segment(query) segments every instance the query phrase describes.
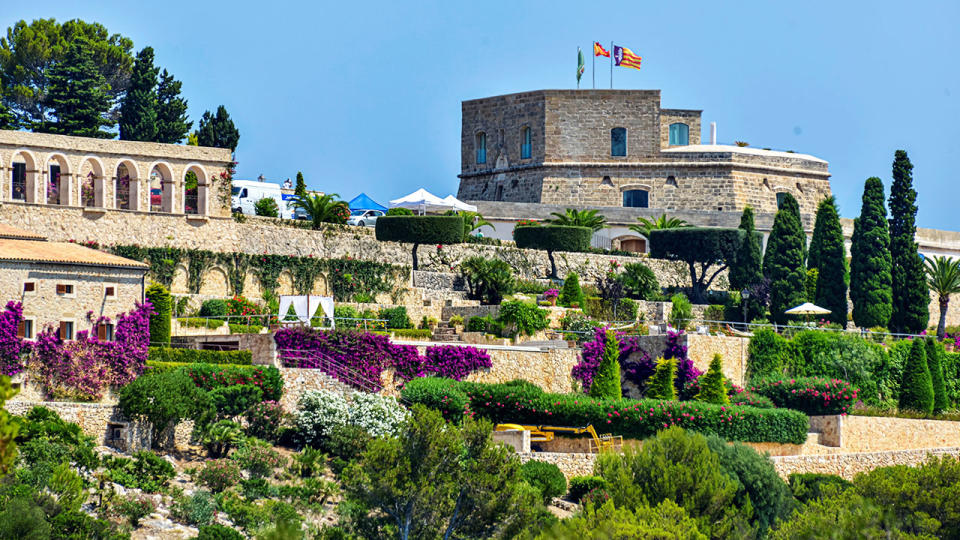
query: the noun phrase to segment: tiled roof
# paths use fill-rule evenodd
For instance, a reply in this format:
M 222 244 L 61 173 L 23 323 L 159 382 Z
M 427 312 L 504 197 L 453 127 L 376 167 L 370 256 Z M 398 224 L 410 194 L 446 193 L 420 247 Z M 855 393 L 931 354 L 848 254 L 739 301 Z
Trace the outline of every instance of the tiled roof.
M 42 235 L 15 227 L 0 222 L 0 238 L 35 240 L 45 240 L 46 238 Z
M 110 254 L 72 243 L 29 240 L 13 238 L 3 238 L 0 230 L 0 260 L 19 261 L 60 264 L 77 264 L 147 269 L 148 265 L 140 262 Z

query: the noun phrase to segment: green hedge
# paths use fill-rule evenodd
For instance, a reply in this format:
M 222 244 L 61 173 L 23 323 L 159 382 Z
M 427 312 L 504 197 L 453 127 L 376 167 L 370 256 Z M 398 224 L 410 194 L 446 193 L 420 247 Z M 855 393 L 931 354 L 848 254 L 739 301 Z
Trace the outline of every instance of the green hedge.
M 518 248 L 535 249 L 550 251 L 581 252 L 586 251 L 590 248 L 590 243 L 593 233 L 592 229 L 588 227 L 566 226 L 552 225 L 548 226 L 526 226 L 516 227 L 513 233 L 514 239 Z
M 548 394 L 533 386 L 518 383 L 492 384 L 457 382 L 447 379 L 424 378 L 409 381 L 403 391 L 403 398 L 413 403 L 421 403 L 439 410 L 447 417 L 454 420 L 461 418 L 468 406 L 471 413 L 498 423 L 545 424 L 565 426 L 581 426 L 592 424 L 598 431 L 635 439 L 645 439 L 672 425 L 708 434 L 715 434 L 728 440 L 801 444 L 807 439 L 808 419 L 802 412 L 785 409 L 762 409 L 738 406 L 724 406 L 701 403 L 652 400 L 599 400 L 582 394 Z
M 178 318 L 177 321 L 181 327 L 201 328 L 214 329 L 221 327 L 226 321 L 221 319 L 199 318 Z
M 148 361 L 189 364 L 194 363 L 252 365 L 252 354 L 250 350 L 227 351 L 183 349 L 164 347 L 149 347 Z
M 392 241 L 406 243 L 429 244 L 453 244 L 463 242 L 463 219 L 459 216 L 383 216 L 377 219 L 375 231 L 377 241 Z
M 750 386 L 748 390 L 770 399 L 777 407 L 798 410 L 810 415 L 832 415 L 849 413 L 858 398 L 858 390 L 845 381 L 820 377 L 800 377 L 785 379 L 774 379 L 759 381 Z
M 432 330 L 428 329 L 418 329 L 408 328 L 406 329 L 395 329 L 389 330 L 394 336 L 398 337 L 421 338 L 428 338 L 432 337 Z
M 257 325 L 249 325 L 229 323 L 228 327 L 231 334 L 252 334 L 259 333 L 263 330 L 263 326 Z
M 180 366 L 181 370 L 192 379 L 197 386 L 208 391 L 239 384 L 247 384 L 255 386 L 261 389 L 264 401 L 279 401 L 282 394 L 283 380 L 278 369 L 272 366 L 246 366 L 201 364 L 187 364 Z

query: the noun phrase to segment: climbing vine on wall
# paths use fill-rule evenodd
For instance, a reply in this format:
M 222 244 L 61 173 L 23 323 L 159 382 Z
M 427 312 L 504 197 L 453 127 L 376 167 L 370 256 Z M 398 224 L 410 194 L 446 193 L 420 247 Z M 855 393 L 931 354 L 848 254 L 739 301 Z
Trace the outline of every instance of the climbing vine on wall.
M 185 252 L 188 262 L 187 268 L 188 270 L 187 282 L 188 290 L 191 294 L 198 294 L 203 284 L 204 277 L 206 273 L 213 265 L 217 258 L 216 254 L 210 251 L 202 250 L 188 250 Z
M 235 295 L 239 296 L 243 294 L 245 278 L 250 265 L 250 256 L 245 253 L 234 252 L 232 253 L 218 253 L 218 262 L 224 266 L 227 270 L 227 276 L 231 289 Z
M 111 246 L 110 251 L 116 255 L 135 260 L 146 262 L 150 267 L 149 273 L 151 278 L 169 289 L 171 287 L 176 267 L 184 255 L 184 250 L 170 247 L 150 248 L 132 245 Z

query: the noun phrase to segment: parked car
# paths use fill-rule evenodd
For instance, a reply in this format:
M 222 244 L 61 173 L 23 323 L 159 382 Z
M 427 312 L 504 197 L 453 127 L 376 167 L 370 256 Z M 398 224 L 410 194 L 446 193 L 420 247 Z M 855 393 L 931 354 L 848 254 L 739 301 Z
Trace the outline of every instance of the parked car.
M 375 227 L 377 218 L 386 214 L 382 211 L 378 210 L 352 210 L 350 216 L 347 220 L 347 224 L 351 225 Z

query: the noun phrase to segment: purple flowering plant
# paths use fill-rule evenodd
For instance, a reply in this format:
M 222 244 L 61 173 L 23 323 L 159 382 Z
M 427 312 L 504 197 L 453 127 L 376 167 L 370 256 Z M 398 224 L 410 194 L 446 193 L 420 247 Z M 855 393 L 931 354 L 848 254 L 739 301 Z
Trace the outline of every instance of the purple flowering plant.
M 6 304 L 5 310 L 0 315 L 0 374 L 8 376 L 16 375 L 25 369 L 25 357 L 30 351 L 30 343 L 18 336 L 18 328 L 23 319 L 22 303 L 11 301 Z

